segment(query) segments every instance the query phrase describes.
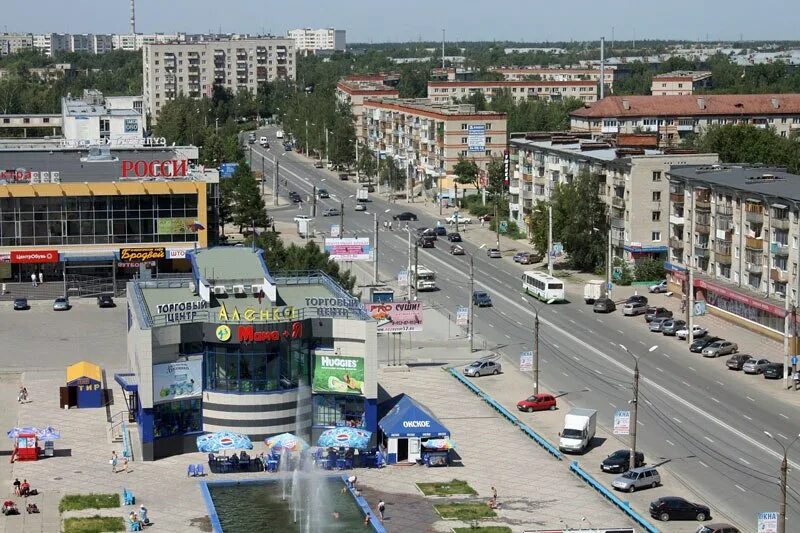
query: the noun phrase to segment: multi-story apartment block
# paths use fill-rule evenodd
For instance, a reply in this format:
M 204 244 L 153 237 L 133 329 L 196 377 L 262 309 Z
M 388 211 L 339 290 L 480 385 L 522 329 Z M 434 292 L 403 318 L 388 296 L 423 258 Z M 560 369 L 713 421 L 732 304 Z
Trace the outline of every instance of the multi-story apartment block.
M 717 154 L 700 154 L 683 151 L 670 152 L 654 149 L 656 141 L 653 136 L 639 135 L 620 136 L 614 145 L 567 134 L 528 134 L 526 138 L 512 139 L 510 143 L 511 167 L 513 171 L 509 186 L 510 201 L 509 206 L 510 218 L 516 222 L 521 230 L 527 231 L 530 216 L 537 201 L 547 201 L 557 184 L 570 182 L 582 173 L 587 173 L 597 180 L 599 198 L 606 204 L 610 217 L 612 249 L 614 256 L 629 262 L 653 258 L 663 260 L 667 259 L 669 219 L 666 207 L 669 190 L 666 173 L 673 165 L 710 164 L 718 162 Z
M 113 51 L 113 36 L 109 34 L 93 34 L 91 37 L 91 53 L 96 54 L 104 54 Z
M 651 94 L 655 96 L 672 96 L 691 95 L 695 92 L 710 87 L 712 74 L 710 71 L 673 71 L 668 73 L 660 74 L 653 76 L 651 84 Z
M 294 44 L 292 39 L 265 37 L 250 39 L 213 41 L 196 43 L 146 44 L 143 49 L 143 66 L 144 96 L 146 112 L 155 124 L 161 107 L 166 103 L 181 94 L 194 98 L 212 95 L 214 85 L 229 89 L 235 93 L 241 90 L 248 90 L 256 95 L 260 84 L 281 78 L 294 79 L 296 66 Z
M 475 79 L 477 73 L 473 68 L 449 67 L 437 67 L 432 69 L 431 68 L 430 79 L 434 81 L 471 81 Z
M 67 36 L 69 44 L 69 52 L 92 52 L 93 44 L 92 34 L 68 34 Z
M 33 48 L 33 35 L 28 33 L 0 33 L 0 57 L 6 55 Z
M 507 114 L 487 111 L 477 112 L 471 104 L 436 104 L 427 99 L 403 99 L 379 98 L 364 100 L 362 122 L 356 129 L 358 138 L 367 145 L 369 149 L 381 155 L 391 157 L 405 169 L 411 184 L 424 182 L 426 178 L 437 185 L 446 182 L 438 180 L 452 174 L 454 166 L 461 157 L 472 158 L 483 171 L 491 157 L 502 157 L 506 148 L 507 132 Z
M 674 291 L 688 293 L 687 267 L 693 269 L 695 299 L 706 302 L 715 312 L 774 336 L 783 335 L 786 297 L 796 304 L 800 287 L 798 264 L 800 260 L 800 176 L 788 173 L 785 169 L 743 165 L 675 166 L 666 174 L 670 187 L 667 211 L 670 223 L 668 277 Z
M 48 57 L 52 57 L 59 52 L 65 52 L 70 50 L 70 34 L 52 33 L 47 33 L 45 34 L 34 34 L 32 38 L 33 42 L 33 48 Z
M 364 99 L 386 98 L 399 98 L 399 91 L 395 88 L 385 84 L 385 78 L 382 74 L 373 76 L 356 76 L 344 78 L 337 83 L 336 93 L 337 99 L 341 103 L 350 105 L 356 127 L 362 124 L 363 106 Z
M 597 100 L 597 84 L 592 81 L 577 81 L 432 81 L 428 82 L 427 97 L 436 103 L 455 103 L 474 94 L 482 93 L 487 101 L 491 101 L 492 97 L 504 92 L 510 95 L 517 102 L 531 99 L 551 101 L 569 98 L 575 98 L 585 102 L 593 102 Z
M 325 51 L 346 51 L 346 31 L 332 28 L 324 28 L 318 29 L 305 28 L 289 30 L 287 36 L 294 40 L 296 50 L 304 55 L 314 54 Z
M 112 46 L 114 50 L 119 49 L 129 51 L 136 51 L 140 50 L 147 44 L 182 43 L 187 41 L 186 33 L 166 34 L 162 33 L 146 34 L 135 33 L 137 34 L 116 34 L 112 35 Z
M 660 146 L 671 146 L 679 143 L 687 136 L 700 133 L 712 125 L 737 124 L 751 124 L 761 128 L 773 128 L 777 134 L 786 137 L 800 128 L 800 94 L 737 94 L 732 95 L 636 96 L 610 96 L 572 112 L 570 123 L 572 132 L 590 133 L 594 136 L 610 134 L 644 132 L 657 134 Z
M 573 81 L 590 80 L 599 84 L 601 73 L 600 69 L 584 68 L 558 67 L 497 67 L 490 70 L 503 75 L 505 80 L 510 81 L 534 80 L 551 81 Z M 613 84 L 615 76 L 615 68 L 607 66 L 604 73 L 605 84 L 608 89 L 613 89 Z

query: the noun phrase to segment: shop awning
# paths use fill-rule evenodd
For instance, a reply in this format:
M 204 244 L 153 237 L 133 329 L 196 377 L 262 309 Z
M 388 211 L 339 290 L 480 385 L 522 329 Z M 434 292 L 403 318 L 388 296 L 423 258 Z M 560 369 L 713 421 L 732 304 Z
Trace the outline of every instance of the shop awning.
M 99 262 L 112 262 L 115 258 L 115 254 L 112 250 L 107 252 L 97 253 L 90 255 L 73 255 L 61 254 L 62 261 L 66 263 L 76 263 Z
M 414 437 L 418 438 L 433 437 L 449 437 L 449 431 L 426 407 L 414 400 L 409 396 L 403 394 L 394 406 L 379 422 L 379 427 L 387 437 Z
M 67 384 L 77 379 L 85 377 L 98 382 L 102 382 L 101 368 L 97 365 L 86 361 L 81 361 L 68 367 L 67 368 Z

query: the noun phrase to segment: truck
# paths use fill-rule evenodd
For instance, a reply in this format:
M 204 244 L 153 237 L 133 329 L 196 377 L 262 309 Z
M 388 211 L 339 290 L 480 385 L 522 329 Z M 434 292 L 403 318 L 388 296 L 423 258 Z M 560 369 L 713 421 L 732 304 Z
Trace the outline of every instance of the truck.
M 584 286 L 584 299 L 586 304 L 593 304 L 596 300 L 604 298 L 606 295 L 606 282 L 602 280 L 589 280 Z
M 298 235 L 304 238 L 313 237 L 313 219 L 309 218 L 301 218 L 299 217 L 295 219 L 297 226 Z
M 437 289 L 436 282 L 436 276 L 435 272 L 422 265 L 418 265 L 415 272 L 413 269 L 411 272 L 411 282 L 417 291 L 432 291 Z
M 573 408 L 565 417 L 563 430 L 559 434 L 559 450 L 564 452 L 583 453 L 588 447 L 595 435 L 597 411 L 593 409 L 579 408 Z
M 357 196 L 356 198 L 358 202 L 368 202 L 368 189 L 366 188 L 359 188 L 357 191 Z

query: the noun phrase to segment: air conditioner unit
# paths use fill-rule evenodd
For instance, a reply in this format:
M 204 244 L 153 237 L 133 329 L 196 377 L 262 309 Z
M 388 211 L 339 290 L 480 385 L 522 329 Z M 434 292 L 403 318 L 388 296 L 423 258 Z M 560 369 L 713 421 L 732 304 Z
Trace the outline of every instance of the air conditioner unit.
M 245 294 L 245 289 L 244 285 L 233 285 L 233 290 L 234 294 Z
M 252 294 L 258 294 L 260 293 L 262 289 L 262 285 L 257 284 L 253 284 L 255 285 L 252 285 Z
M 213 291 L 215 295 L 222 295 L 226 294 L 226 288 L 223 286 L 213 286 Z

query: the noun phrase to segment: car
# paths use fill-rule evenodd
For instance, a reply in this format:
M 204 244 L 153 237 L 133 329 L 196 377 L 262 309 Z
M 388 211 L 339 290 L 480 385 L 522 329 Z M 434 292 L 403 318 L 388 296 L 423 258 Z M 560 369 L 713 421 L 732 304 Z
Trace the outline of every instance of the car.
M 310 220 L 313 218 L 312 217 L 308 215 L 300 214 L 293 217 L 294 222 L 299 222 L 305 220 Z
M 291 143 L 284 143 L 283 146 L 284 150 L 288 152 L 292 151 L 292 147 L 293 148 Z
M 491 248 L 487 250 L 487 256 L 490 258 L 501 258 L 501 253 L 499 249 L 495 248 Z
M 701 353 L 703 349 L 714 342 L 725 339 L 714 336 L 706 336 L 694 341 L 693 342 L 690 347 L 690 352 L 695 353 Z
M 493 219 L 493 215 L 489 214 L 484 214 L 486 215 L 480 216 L 479 215 L 478 220 L 481 221 L 488 222 L 492 220 Z
M 448 241 L 453 242 L 462 242 L 462 238 L 460 234 L 461 233 L 453 232 L 448 234 L 447 233 L 447 237 Z
M 651 322 L 655 317 L 662 318 L 672 318 L 673 314 L 672 311 L 662 307 L 649 306 L 646 311 L 645 317 L 646 322 Z
M 263 147 L 268 147 L 265 145 L 268 145 L 268 140 L 266 136 L 261 136 L 259 140 L 260 145 Z
M 557 401 L 555 397 L 549 394 L 538 393 L 518 402 L 517 407 L 519 411 L 530 412 L 546 410 L 555 410 L 557 407 Z
M 692 334 L 693 338 L 699 338 L 704 336 L 707 334 L 707 330 L 698 325 L 693 325 L 692 330 Z M 675 336 L 680 339 L 684 340 L 688 338 L 689 331 L 687 326 L 675 331 Z
M 671 319 L 664 322 L 661 329 L 662 334 L 666 336 L 675 336 L 677 330 L 684 328 L 686 326 L 686 322 L 684 320 L 676 319 Z
M 610 313 L 616 310 L 616 306 L 614 301 L 608 298 L 600 298 L 594 301 L 593 308 L 593 312 L 598 313 Z
M 742 533 L 739 529 L 729 524 L 725 523 L 713 523 L 699 526 L 695 533 Z
M 751 358 L 743 364 L 742 369 L 744 373 L 749 374 L 759 374 L 763 373 L 767 365 L 772 364 L 768 359 L 762 358 L 758 359 L 754 358 Z
M 465 255 L 465 251 L 463 247 L 459 245 L 455 244 L 454 244 L 450 246 L 450 254 L 453 255 Z
M 314 168 L 316 168 L 320 169 L 324 168 L 324 165 L 322 161 L 315 161 L 314 164 Z
M 677 520 L 693 520 L 704 521 L 710 518 L 710 511 L 707 506 L 690 502 L 682 498 L 673 496 L 668 496 L 659 498 L 650 503 L 649 510 L 651 517 L 655 518 L 662 521 Z
M 463 224 L 467 224 L 471 223 L 471 218 L 463 216 L 457 213 L 455 213 L 446 219 L 447 222 L 452 224 L 456 223 Z
M 765 379 L 779 379 L 783 378 L 784 374 L 784 365 L 781 363 L 770 363 L 764 367 L 763 374 Z
M 20 298 L 15 298 L 13 302 L 13 308 L 15 311 L 26 310 L 30 309 L 30 307 L 27 298 L 22 297 Z
M 630 463 L 630 449 L 622 449 L 614 452 L 603 460 L 600 466 L 601 471 L 610 473 L 623 472 L 628 470 Z M 644 465 L 644 453 L 637 451 L 635 455 L 635 467 L 639 467 Z
M 301 203 L 302 199 L 300 195 L 296 192 L 292 190 L 289 194 L 289 199 L 294 203 Z
M 636 316 L 646 313 L 647 307 L 645 303 L 637 302 L 627 302 L 623 307 L 622 313 L 626 316 Z
M 413 213 L 409 212 L 403 212 L 393 216 L 393 219 L 397 221 L 417 221 L 418 219 L 417 215 Z
M 657 317 L 650 321 L 649 328 L 650 332 L 661 332 L 663 325 L 666 321 L 671 320 L 670 317 Z
M 638 489 L 645 488 L 656 488 L 661 482 L 660 475 L 654 466 L 645 466 L 643 467 L 635 468 L 624 473 L 613 480 L 612 485 L 615 489 L 629 492 L 633 492 Z
M 284 134 L 283 130 L 280 130 L 280 129 L 276 131 L 276 138 L 280 138 L 278 139 L 284 138 Z
M 318 198 L 322 199 L 326 199 L 330 198 L 330 194 L 326 189 L 322 188 L 321 188 L 317 190 Z
M 519 264 L 525 264 L 525 265 L 537 263 L 542 261 L 543 257 L 541 255 L 537 255 L 532 253 L 526 253 L 518 260 Z
M 343 181 L 348 181 L 349 179 L 349 174 L 345 172 L 343 172 L 338 174 L 339 179 Z
M 323 217 L 336 216 L 341 216 L 341 212 L 338 208 L 332 207 L 331 208 L 327 208 L 323 211 L 322 215 Z
M 417 228 L 416 231 L 420 237 L 429 237 L 435 240 L 433 241 L 438 240 L 437 233 L 434 229 L 430 228 Z
M 373 184 L 371 183 L 365 185 L 364 186 L 363 184 L 362 189 L 366 189 L 368 193 L 373 193 L 375 192 L 375 188 Z
M 433 229 L 437 237 L 440 236 L 447 236 L 447 229 L 443 226 L 435 226 Z
M 116 306 L 112 296 L 110 295 L 101 295 L 97 297 L 97 304 L 99 308 L 112 308 Z
M 649 286 L 648 289 L 650 293 L 666 293 L 668 290 L 667 286 L 667 282 L 668 281 L 664 280 L 659 283 L 654 285 Z
M 465 367 L 463 372 L 465 376 L 474 377 L 479 377 L 485 375 L 495 375 L 501 373 L 501 364 L 498 362 L 490 360 L 478 360 Z
M 358 204 L 356 204 L 354 210 L 357 211 L 366 211 L 367 209 L 367 208 L 366 204 L 360 203 Z
M 417 246 L 424 248 L 435 248 L 435 239 L 428 236 L 422 236 L 417 239 Z
M 514 262 L 519 263 L 525 258 L 530 255 L 529 252 L 516 252 L 512 258 Z
M 68 311 L 71 307 L 68 297 L 58 297 L 54 299 L 53 308 L 54 311 Z
M 489 307 L 493 305 L 491 298 L 487 292 L 483 291 L 473 291 L 473 304 L 479 307 Z
M 701 353 L 703 357 L 717 357 L 732 354 L 738 351 L 738 345 L 732 342 L 723 340 L 719 340 L 706 346 Z
M 647 296 L 635 294 L 637 295 L 632 295 L 627 299 L 625 303 L 640 303 L 646 306 L 648 302 L 648 298 L 646 297 Z
M 733 354 L 726 362 L 727 368 L 731 370 L 742 370 L 744 364 L 752 358 L 752 356 L 748 354 Z
M 256 141 L 256 137 L 255 133 L 250 133 L 248 136 L 248 144 L 254 144 Z

